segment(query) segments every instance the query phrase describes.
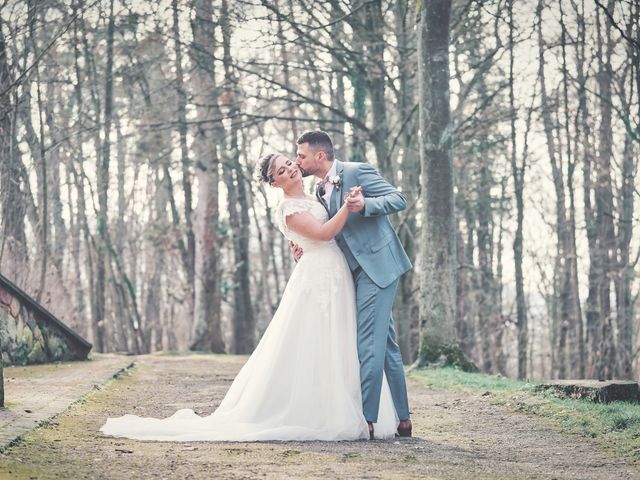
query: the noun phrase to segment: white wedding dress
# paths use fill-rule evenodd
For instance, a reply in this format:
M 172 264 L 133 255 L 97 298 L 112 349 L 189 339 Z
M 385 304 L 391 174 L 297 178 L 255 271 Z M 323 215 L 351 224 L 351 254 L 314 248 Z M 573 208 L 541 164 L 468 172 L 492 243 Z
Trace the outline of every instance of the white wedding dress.
M 324 223 L 328 216 L 321 204 L 312 197 L 302 199 L 283 199 L 276 212 L 278 226 L 285 236 L 302 247 L 304 251 L 289 280 L 278 308 L 256 349 L 238 374 L 217 410 L 208 416 L 202 418 L 189 409 L 183 409 L 164 419 L 146 418 L 130 415 L 108 419 L 99 431 L 107 435 L 144 440 L 175 441 L 256 441 L 279 440 L 286 441 L 319 440 L 330 441 L 368 439 L 368 428 L 362 410 L 356 335 L 356 306 L 352 276 L 342 252 L 333 240 L 327 242 L 313 241 L 296 234 L 287 228 L 285 219 L 288 215 L 308 211 Z M 375 429 L 376 438 L 394 437 L 398 422 L 386 378 L 383 383 L 379 416 Z

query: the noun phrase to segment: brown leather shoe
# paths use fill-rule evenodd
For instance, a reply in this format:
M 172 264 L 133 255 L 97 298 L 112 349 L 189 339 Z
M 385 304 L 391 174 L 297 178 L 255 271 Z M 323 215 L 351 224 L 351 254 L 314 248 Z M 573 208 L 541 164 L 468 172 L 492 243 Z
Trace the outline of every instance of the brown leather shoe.
M 374 427 L 372 422 L 367 422 L 368 424 L 369 433 L 370 437 L 369 439 L 372 440 L 374 440 Z
M 397 428 L 398 436 L 403 437 L 411 437 L 412 435 L 412 424 L 410 419 L 406 419 L 408 420 L 401 420 Z

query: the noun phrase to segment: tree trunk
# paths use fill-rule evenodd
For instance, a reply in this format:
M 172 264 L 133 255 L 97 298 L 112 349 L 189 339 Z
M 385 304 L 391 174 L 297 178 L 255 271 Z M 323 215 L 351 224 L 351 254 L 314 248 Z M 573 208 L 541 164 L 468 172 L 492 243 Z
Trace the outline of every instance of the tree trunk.
M 524 202 L 523 198 L 525 165 L 524 158 L 521 166 L 517 166 L 516 117 L 517 113 L 515 108 L 514 89 L 514 79 L 513 75 L 514 59 L 513 49 L 514 43 L 513 36 L 514 32 L 513 17 L 513 0 L 509 0 L 509 48 L 510 52 L 509 75 L 509 98 L 511 117 L 511 165 L 516 201 L 516 213 L 517 219 L 515 239 L 513 244 L 516 282 L 516 321 L 518 336 L 518 378 L 523 379 L 527 377 L 528 326 L 523 277 L 523 236 Z
M 555 126 L 551 114 L 552 106 L 546 88 L 545 65 L 545 48 L 542 31 L 542 2 L 539 1 L 537 10 L 539 45 L 539 77 L 541 90 L 542 116 L 547 143 L 547 150 L 551 164 L 556 198 L 557 255 L 554 279 L 554 297 L 559 299 L 559 309 L 553 319 L 555 327 L 553 334 L 558 339 L 554 344 L 557 362 L 554 366 L 555 374 L 558 378 L 566 378 L 571 371 L 568 364 L 571 354 L 569 343 L 572 332 L 574 338 L 582 320 L 578 292 L 575 241 L 575 230 L 573 196 L 569 191 L 569 211 L 566 207 L 566 195 L 564 167 L 561 146 L 557 144 L 554 135 Z M 573 185 L 573 177 L 574 167 L 570 150 L 567 156 L 567 183 L 570 191 Z
M 350 80 L 353 91 L 353 104 L 354 118 L 363 125 L 366 120 L 366 88 L 364 75 L 356 65 L 350 72 Z M 367 161 L 366 150 L 366 133 L 354 126 L 354 131 L 352 136 L 351 151 L 348 160 L 354 162 L 363 162 Z M 353 35 L 352 38 L 353 51 L 362 51 L 363 47 L 362 41 L 357 35 Z
M 627 134 L 623 152 L 622 177 L 622 186 L 618 203 L 621 211 L 618 229 L 618 241 L 620 254 L 619 263 L 619 273 L 616 279 L 616 295 L 618 330 L 618 366 L 616 374 L 618 378 L 632 379 L 633 375 L 633 366 L 634 358 L 633 349 L 635 305 L 631 290 L 633 279 L 635 275 L 635 265 L 630 260 L 630 244 L 633 232 L 635 173 L 637 169 L 636 152 L 636 145 Z M 631 60 L 631 85 L 627 95 L 623 89 L 620 97 L 626 117 L 632 118 L 630 99 L 640 94 L 640 48 L 628 45 L 628 55 Z M 638 23 L 640 15 L 640 6 L 636 3 L 632 11 L 627 27 L 627 36 L 632 39 L 634 35 L 633 28 L 638 29 Z M 636 42 L 640 36 L 636 30 Z M 637 107 L 640 114 L 640 104 Z
M 493 363 L 492 344 L 495 337 L 495 330 L 493 318 L 493 279 L 492 264 L 490 255 L 492 240 L 490 229 L 491 217 L 491 182 L 489 167 L 490 158 L 482 158 L 480 166 L 478 192 L 478 209 L 477 240 L 479 287 L 476 291 L 478 300 L 477 304 L 478 324 L 481 337 L 482 370 L 488 373 L 492 372 L 494 367 Z M 516 287 L 518 278 L 516 274 Z
M 289 45 L 284 36 L 283 21 L 282 16 L 278 16 L 277 25 L 277 37 L 280 44 L 280 59 L 283 77 L 282 81 L 286 88 L 290 89 L 294 88 L 291 83 L 289 61 L 289 53 L 288 51 Z M 295 119 L 295 111 L 294 104 L 290 103 L 288 110 L 288 114 L 292 119 L 290 123 L 290 130 L 292 139 L 292 143 L 294 146 L 298 136 L 298 125 Z M 280 10 L 279 2 L 277 0 L 274 2 L 276 10 Z M 227 15 L 227 24 L 230 25 L 229 19 Z M 293 9 L 290 1 L 290 11 Z M 226 1 L 222 4 L 226 6 L 227 2 Z
M 576 242 L 576 212 L 574 186 L 574 174 L 576 165 L 575 153 L 572 149 L 570 129 L 568 84 L 569 76 L 567 67 L 566 40 L 567 32 L 564 20 L 564 12 L 561 1 L 560 6 L 560 18 L 562 30 L 561 42 L 562 53 L 564 119 L 564 130 L 567 164 L 567 184 L 569 196 L 569 207 L 565 239 L 565 284 L 564 289 L 568 297 L 566 301 L 567 319 L 569 326 L 568 350 L 569 356 L 568 376 L 573 377 L 579 376 L 584 373 L 584 349 L 582 319 L 582 311 L 579 291 L 578 270 L 578 258 Z
M 78 191 L 79 205 L 79 215 L 82 214 L 83 218 L 82 222 L 87 254 L 88 280 L 91 310 L 91 330 L 94 347 L 98 352 L 98 338 L 104 339 L 106 332 L 104 322 L 100 322 L 98 306 L 100 291 L 97 286 L 97 278 L 99 247 L 100 239 L 92 236 L 88 220 L 91 215 L 98 216 L 98 211 L 95 207 L 95 201 L 91 198 L 89 205 L 93 207 L 92 211 L 88 211 L 85 199 L 85 179 L 88 179 L 88 190 L 93 193 L 84 164 L 84 155 L 77 164 L 77 171 L 78 177 L 76 183 L 83 192 Z M 84 72 L 79 67 L 79 55 L 76 59 L 76 81 L 80 84 L 82 77 L 87 76 L 87 90 L 91 99 L 91 104 L 85 111 L 93 109 L 90 116 L 84 115 L 92 120 L 87 130 L 91 133 L 91 138 L 96 158 L 96 169 L 99 168 L 102 152 L 100 134 L 100 124 L 103 108 L 99 90 L 97 69 L 94 55 L 89 40 L 88 31 L 90 27 L 86 22 L 82 22 L 81 34 L 80 38 L 83 50 Z M 83 8 L 84 1 L 80 1 L 77 8 Z M 77 96 L 81 93 L 80 89 L 76 89 Z M 89 171 L 94 169 L 90 166 Z
M 634 266 L 630 261 L 630 246 L 633 230 L 634 196 L 634 174 L 637 164 L 634 158 L 634 146 L 630 137 L 626 135 L 623 155 L 622 176 L 622 186 L 620 193 L 619 205 L 621 206 L 621 214 L 618 227 L 618 249 L 620 253 L 618 273 L 615 278 L 617 331 L 618 335 L 617 342 L 618 346 L 615 378 L 633 379 L 633 336 L 634 305 L 631 288 L 634 275 Z
M 68 233 L 63 216 L 63 210 L 60 175 L 61 157 L 61 146 L 63 142 L 61 135 L 62 130 L 56 123 L 54 109 L 56 97 L 56 91 L 54 87 L 54 80 L 57 75 L 51 66 L 45 65 L 46 89 L 46 102 L 44 106 L 45 119 L 50 138 L 50 143 L 48 167 L 51 173 L 49 181 L 49 195 L 48 200 L 51 206 L 51 212 L 52 220 L 51 225 L 52 229 L 51 233 L 52 259 L 56 267 L 56 274 L 61 277 L 64 271 L 63 261 Z
M 181 248 L 182 259 L 186 274 L 188 289 L 191 293 L 187 300 L 187 314 L 193 317 L 193 311 L 195 287 L 195 237 L 192 218 L 193 213 L 192 184 L 192 175 L 190 167 L 189 152 L 187 142 L 187 122 L 186 118 L 187 94 L 184 84 L 182 61 L 182 52 L 178 11 L 178 0 L 172 0 L 173 18 L 173 31 L 175 58 L 177 101 L 177 111 L 178 129 L 180 141 L 180 152 L 182 175 L 182 186 L 184 194 L 184 205 L 186 248 Z M 174 217 L 174 225 L 177 225 L 177 218 Z M 170 200 L 174 197 L 170 195 Z
M 67 167 L 70 171 L 77 197 L 75 228 L 71 230 L 72 240 L 72 247 L 74 254 L 74 270 L 77 278 L 76 289 L 76 310 L 79 316 L 86 319 L 87 323 L 86 327 L 88 332 L 91 331 L 91 324 L 95 310 L 95 295 L 92 250 L 90 242 L 90 233 L 86 213 L 84 182 L 84 176 L 79 175 L 75 164 L 77 158 L 81 163 L 85 158 L 83 146 L 86 138 L 82 132 L 85 127 L 81 120 L 84 113 L 84 105 L 82 93 L 83 75 L 80 66 L 80 51 L 79 46 L 81 42 L 78 30 L 78 25 L 82 25 L 83 19 L 79 18 L 73 26 L 74 75 L 75 73 L 74 96 L 77 110 L 76 111 L 74 128 L 79 132 L 75 143 L 74 156 L 68 163 Z M 84 261 L 86 282 L 82 281 L 81 266 L 81 257 Z M 73 3 L 73 16 L 81 6 L 78 1 Z M 87 292 L 89 296 L 89 304 L 87 308 L 85 297 Z M 80 254 L 84 245 L 84 255 Z
M 585 313 L 586 321 L 586 329 L 584 343 L 584 377 L 593 378 L 596 374 L 595 368 L 599 354 L 598 350 L 600 343 L 600 331 L 599 326 L 601 322 L 600 302 L 598 294 L 600 280 L 600 261 L 597 249 L 597 231 L 596 218 L 593 203 L 593 169 L 595 146 L 593 142 L 592 120 L 587 99 L 585 66 L 587 62 L 585 53 L 586 37 L 586 28 L 584 16 L 584 0 L 582 0 L 580 10 L 576 9 L 578 32 L 576 44 L 576 73 L 578 88 L 578 113 L 575 120 L 576 143 L 582 153 L 584 218 L 589 253 L 588 290 Z M 578 154 L 577 146 L 574 153 Z
M 385 94 L 386 70 L 384 61 L 385 45 L 384 35 L 386 28 L 383 17 L 381 0 L 368 3 L 362 10 L 362 21 L 363 31 L 359 32 L 363 39 L 366 50 L 366 66 L 367 78 L 366 83 L 371 101 L 372 119 L 373 123 L 369 133 L 369 139 L 373 144 L 376 155 L 378 169 L 383 176 L 390 180 L 395 177 L 389 157 L 389 129 Z
M 112 122 L 113 98 L 113 49 L 115 25 L 114 12 L 114 0 L 110 0 L 108 29 L 107 34 L 107 45 L 105 97 L 104 124 L 102 150 L 102 157 L 98 157 L 97 174 L 98 209 L 97 222 L 98 234 L 96 296 L 96 317 L 94 321 L 95 347 L 98 352 L 103 352 L 107 349 L 106 326 L 106 264 L 108 253 L 108 198 L 110 150 L 111 146 L 110 137 Z
M 127 197 L 125 193 L 125 159 L 126 155 L 125 148 L 125 139 L 120 126 L 120 120 L 117 115 L 115 118 L 116 142 L 116 164 L 117 204 L 118 206 L 115 229 L 115 250 L 121 254 L 125 253 L 125 242 L 127 238 L 126 226 L 125 222 Z M 133 337 L 137 332 L 128 331 L 129 319 L 129 313 L 123 309 L 122 303 L 117 303 L 118 307 L 114 308 L 115 314 L 115 321 L 113 325 L 114 334 L 112 337 L 116 344 L 114 347 L 121 351 L 128 351 L 127 340 Z
M 611 276 L 614 266 L 613 256 L 617 247 L 613 219 L 616 214 L 614 210 L 611 173 L 612 149 L 612 105 L 611 100 L 612 92 L 611 81 L 612 75 L 611 58 L 613 47 L 611 36 L 611 22 L 605 18 L 605 30 L 603 35 L 600 17 L 600 10 L 597 9 L 597 46 L 598 72 L 596 76 L 599 92 L 601 117 L 598 139 L 599 146 L 596 167 L 597 181 L 595 187 L 596 211 L 597 249 L 600 280 L 598 293 L 600 310 L 599 345 L 595 345 L 599 354 L 596 361 L 595 372 L 598 378 L 612 379 L 615 366 L 615 357 L 614 336 L 611 313 Z M 609 0 L 608 9 L 612 11 L 613 1 Z
M 148 284 L 144 317 L 147 325 L 146 333 L 149 337 L 148 342 L 154 351 L 161 351 L 163 347 L 162 294 L 162 275 L 166 268 L 162 236 L 154 237 L 148 258 L 148 267 L 151 272 L 151 277 Z M 159 170 L 154 173 L 155 183 L 155 205 L 152 222 L 155 226 L 155 231 L 160 232 L 167 231 L 166 219 L 167 198 L 169 189 L 162 183 L 170 181 L 165 175 L 162 179 Z
M 394 7 L 395 35 L 398 47 L 399 93 L 399 105 L 398 112 L 402 121 L 403 130 L 398 133 L 402 150 L 401 163 L 397 160 L 397 165 L 401 165 L 402 174 L 396 176 L 409 203 L 410 207 L 403 212 L 398 234 L 407 254 L 415 266 L 417 250 L 415 234 L 416 230 L 416 209 L 411 206 L 419 197 L 420 160 L 417 154 L 417 121 L 415 121 L 415 82 L 410 72 L 414 65 L 414 59 L 410 57 L 413 23 L 406 20 L 412 17 L 410 8 L 406 1 L 397 0 Z M 394 307 L 394 319 L 396 323 L 398 342 L 405 363 L 413 363 L 416 357 L 419 340 L 417 336 L 419 303 L 415 294 L 416 275 L 414 269 L 400 277 L 398 293 Z M 395 159 L 401 156 L 391 153 Z
M 464 368 L 474 367 L 463 355 L 458 345 L 455 332 L 455 269 L 456 265 L 453 187 L 452 138 L 449 97 L 449 28 L 451 4 L 450 0 L 424 0 L 419 11 L 420 21 L 418 28 L 418 55 L 420 122 L 420 152 L 422 168 L 421 176 L 423 215 L 421 240 L 423 256 L 421 264 L 420 301 L 420 317 L 421 335 L 420 360 L 422 364 L 436 363 L 457 364 Z
M 230 131 L 229 148 L 230 156 L 224 164 L 225 180 L 229 194 L 228 203 L 234 255 L 233 289 L 234 295 L 233 334 L 233 352 L 239 354 L 250 354 L 255 346 L 255 318 L 251 301 L 250 280 L 249 276 L 250 266 L 249 238 L 250 234 L 246 187 L 245 180 L 240 162 L 240 154 L 238 142 L 238 130 L 236 126 L 232 126 Z M 240 92 L 237 85 L 238 79 L 234 76 L 231 52 L 231 28 L 227 0 L 222 0 L 221 24 L 223 36 L 225 79 L 226 86 L 225 90 L 229 111 L 229 116 L 234 119 L 240 110 Z
M 0 408 L 4 408 L 4 383 L 3 370 L 2 345 L 0 345 Z
M 497 372 L 505 376 L 507 373 L 507 360 L 503 345 L 504 345 L 504 336 L 506 328 L 506 321 L 507 317 L 503 312 L 503 236 L 505 228 L 504 225 L 504 210 L 503 205 L 506 195 L 507 176 L 505 175 L 501 181 L 501 190 L 499 210 L 500 214 L 499 218 L 496 263 L 496 307 L 498 318 L 497 320 L 499 324 L 496 335 L 495 344 L 495 363 Z
M 539 0 L 536 12 L 537 18 L 538 43 L 539 49 L 539 77 L 541 96 L 542 116 L 548 156 L 551 164 L 555 194 L 556 225 L 557 225 L 556 257 L 554 266 L 553 303 L 557 297 L 560 301 L 560 309 L 552 308 L 553 315 L 552 319 L 552 349 L 554 353 L 552 359 L 552 370 L 556 372 L 555 376 L 559 378 L 566 378 L 566 363 L 567 359 L 566 342 L 568 322 L 565 316 L 564 304 L 567 298 L 564 280 L 565 276 L 564 261 L 565 250 L 564 233 L 567 223 L 566 217 L 564 181 L 562 166 L 558 161 L 557 150 L 554 135 L 554 127 L 551 112 L 552 107 L 546 88 L 545 63 L 545 46 L 543 36 L 542 20 L 543 0 Z
M 219 259 L 219 207 L 218 203 L 219 161 L 218 145 L 224 145 L 220 116 L 216 115 L 218 96 L 214 73 L 215 58 L 213 18 L 212 4 L 204 0 L 192 0 L 195 17 L 192 22 L 193 42 L 191 53 L 194 65 L 192 75 L 196 118 L 200 123 L 193 142 L 193 147 L 198 183 L 198 201 L 196 209 L 195 237 L 196 241 L 195 264 L 195 290 L 193 335 L 190 349 L 215 352 L 224 352 L 225 348 L 221 330 L 221 297 Z M 213 129 L 207 125 L 215 118 Z
M 332 55 L 332 68 L 334 72 L 330 88 L 331 90 L 332 106 L 337 110 L 344 109 L 346 104 L 345 95 L 345 77 L 341 63 L 336 57 L 336 55 Z M 344 118 L 335 111 L 332 116 L 333 120 L 332 137 L 335 158 L 344 161 L 346 160 L 345 125 Z M 336 50 L 341 48 L 341 44 L 344 40 L 344 23 L 337 21 L 332 27 L 332 32 L 331 37 Z M 338 20 L 340 14 L 336 11 L 334 15 L 334 20 Z
M 12 83 L 12 76 L 8 60 L 8 50 L 3 31 L 2 18 L 0 18 L 0 92 L 6 92 L 0 99 L 0 190 L 2 194 L 0 198 L 1 205 L 0 209 L 2 221 L 1 230 L 0 260 L 2 259 L 5 247 L 9 253 L 10 264 L 15 264 L 14 268 L 21 269 L 27 261 L 27 245 L 24 220 L 26 208 L 25 200 L 20 188 L 21 180 L 21 169 L 18 164 L 21 160 L 19 155 L 15 133 L 16 122 L 15 111 L 11 103 L 12 90 L 7 90 Z
M 249 197 L 249 207 L 252 213 L 253 220 L 257 233 L 259 265 L 258 266 L 259 276 L 257 292 L 254 298 L 255 311 L 259 325 L 263 325 L 271 320 L 276 310 L 281 297 L 279 283 L 279 277 L 275 262 L 270 263 L 275 248 L 273 243 L 274 233 L 277 228 L 272 221 L 272 214 L 263 184 L 259 183 L 257 187 L 257 192 L 252 190 L 250 183 L 249 188 L 252 193 Z M 259 214 L 256 204 L 258 191 L 264 201 L 265 209 L 265 215 Z M 248 146 L 244 145 L 242 151 L 246 154 Z M 270 268 L 271 264 L 275 268 Z
M 44 137 L 43 104 L 41 92 L 41 82 L 39 64 L 35 63 L 34 69 L 35 77 L 37 109 L 39 133 L 37 137 L 32 131 L 30 146 L 33 152 L 38 150 L 36 174 L 38 189 L 38 199 L 41 209 L 40 222 L 37 226 L 41 244 L 41 256 L 39 285 L 36 289 L 34 297 L 36 301 L 40 302 L 44 291 L 49 247 L 48 243 L 49 225 L 49 215 L 48 211 L 49 201 L 48 194 L 47 161 L 45 152 Z M 36 24 L 38 4 L 32 0 L 29 0 L 27 14 L 28 21 L 30 49 L 34 56 L 38 54 L 38 49 L 36 35 Z M 31 117 L 33 113 L 28 102 L 24 111 L 25 117 Z

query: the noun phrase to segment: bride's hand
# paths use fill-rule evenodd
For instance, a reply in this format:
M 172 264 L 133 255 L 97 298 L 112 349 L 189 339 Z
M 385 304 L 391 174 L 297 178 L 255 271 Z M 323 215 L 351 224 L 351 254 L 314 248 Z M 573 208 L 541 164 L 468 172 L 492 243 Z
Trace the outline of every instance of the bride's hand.
M 303 254 L 303 249 L 292 241 L 290 239 L 289 241 L 289 246 L 292 252 L 294 259 L 296 263 L 299 261 Z
M 351 188 L 349 192 L 346 194 L 345 199 L 345 201 L 347 197 L 352 197 L 352 198 L 356 196 L 360 193 L 362 192 L 362 186 L 360 186 L 358 185 Z
M 350 212 L 361 212 L 364 208 L 365 204 L 361 186 L 354 186 L 345 197 L 345 203 L 347 207 Z

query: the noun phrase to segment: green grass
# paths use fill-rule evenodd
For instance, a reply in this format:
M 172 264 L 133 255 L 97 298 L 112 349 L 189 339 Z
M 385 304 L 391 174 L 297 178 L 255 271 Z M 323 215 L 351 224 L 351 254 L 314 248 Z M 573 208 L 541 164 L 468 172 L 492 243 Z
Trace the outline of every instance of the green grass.
M 493 393 L 498 392 L 533 392 L 538 384 L 520 381 L 507 378 L 500 375 L 489 375 L 481 373 L 468 373 L 458 369 L 448 367 L 446 368 L 430 368 L 414 370 L 409 374 L 413 377 L 419 379 L 434 387 L 443 389 L 460 391 L 467 393 L 473 393 L 489 391 Z
M 428 368 L 411 371 L 410 376 L 425 385 L 440 389 L 456 391 L 469 394 L 490 394 L 491 402 L 505 405 L 521 412 L 550 419 L 555 426 L 564 432 L 582 435 L 586 437 L 594 438 L 617 454 L 623 455 L 634 462 L 640 461 L 640 401 L 626 402 L 618 401 L 607 404 L 601 404 L 583 400 L 561 399 L 538 390 L 538 383 L 520 381 L 506 378 L 499 375 L 490 375 L 479 373 L 468 373 L 452 368 Z

